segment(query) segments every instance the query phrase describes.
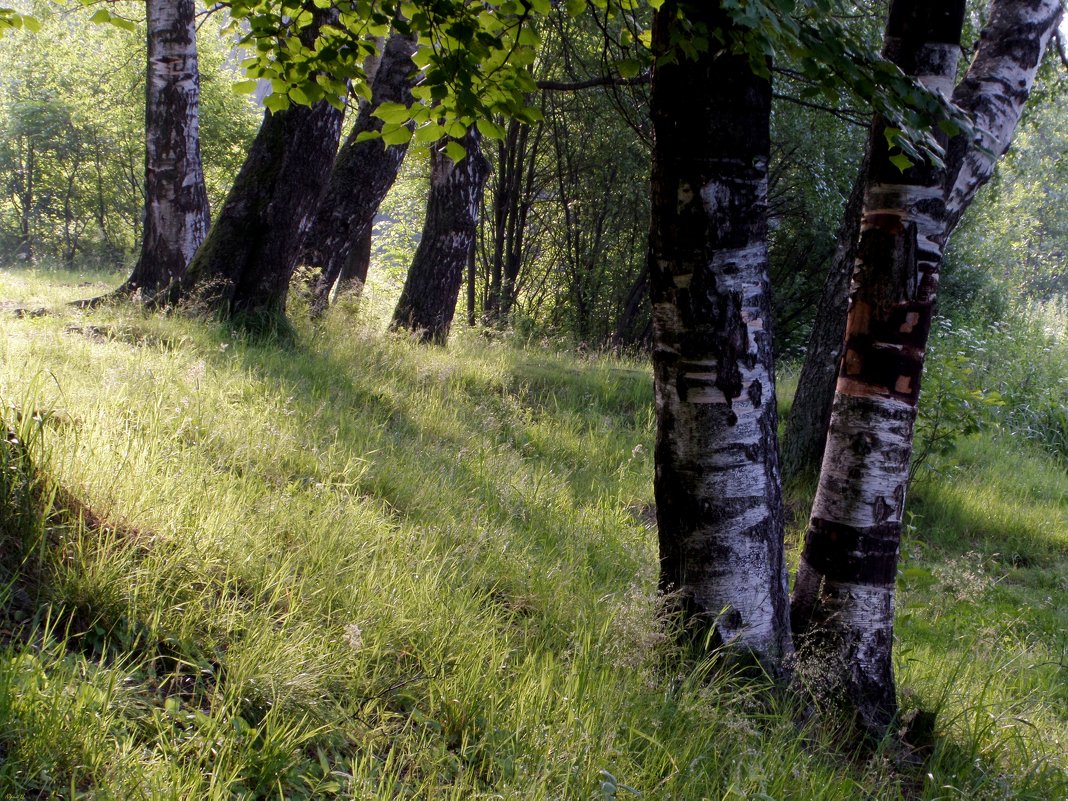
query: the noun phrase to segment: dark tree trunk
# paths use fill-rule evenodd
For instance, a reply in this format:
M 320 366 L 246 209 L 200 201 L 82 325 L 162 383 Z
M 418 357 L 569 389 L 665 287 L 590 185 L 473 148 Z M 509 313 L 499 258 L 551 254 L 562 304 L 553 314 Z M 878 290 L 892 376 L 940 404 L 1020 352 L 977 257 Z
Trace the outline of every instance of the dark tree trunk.
M 268 112 L 214 225 L 193 259 L 181 284 L 184 300 L 196 310 L 213 313 L 256 330 L 273 331 L 284 315 L 289 285 L 305 235 L 326 184 L 337 149 L 343 113 L 322 100 L 311 107 L 295 105 L 281 112 Z M 310 41 L 318 32 L 318 25 L 308 27 L 304 35 Z M 330 12 L 319 12 L 321 24 Z
M 16 258 L 32 263 L 35 257 L 33 246 L 32 216 L 34 203 L 34 184 L 36 167 L 35 158 L 35 150 L 32 142 L 27 142 L 27 153 L 22 172 L 22 180 L 18 183 L 17 190 L 19 199 L 20 223 L 20 241 L 16 254 Z
M 321 271 L 314 290 L 313 313 L 320 313 L 328 305 L 331 289 L 340 281 L 339 288 L 365 283 L 369 263 L 373 222 L 379 206 L 394 182 L 407 150 L 407 144 L 387 146 L 379 139 L 356 141 L 361 132 L 382 131 L 383 121 L 371 115 L 374 109 L 384 102 L 411 104 L 411 90 L 416 69 L 411 59 L 416 44 L 413 38 L 395 32 L 387 42 L 372 83 L 372 101 L 362 107 L 353 128 L 339 154 L 303 248 L 302 262 Z
M 467 325 L 474 328 L 476 324 L 476 277 L 477 269 L 475 248 L 472 248 L 468 258 L 467 273 Z
M 856 255 L 869 156 L 872 144 L 869 140 L 864 158 L 843 214 L 837 237 L 836 245 L 820 300 L 785 430 L 782 458 L 784 476 L 790 478 L 817 471 L 822 459 L 844 340 L 849 291 Z
M 638 345 L 642 340 L 646 326 L 638 326 L 637 322 L 648 297 L 648 285 L 649 271 L 647 263 L 630 288 L 623 309 L 617 322 L 611 339 L 613 347 L 617 349 L 625 347 Z
M 776 438 L 776 415 L 767 258 L 767 191 L 771 82 L 754 74 L 746 56 L 722 53 L 657 65 L 653 78 L 651 108 L 655 137 L 652 177 L 652 224 L 649 255 L 657 426 L 655 490 L 661 559 L 661 588 L 676 594 L 682 611 L 698 623 L 715 627 L 713 639 L 743 659 L 755 658 L 774 677 L 784 674 L 784 659 L 791 651 L 783 541 L 783 515 Z M 666 2 L 656 14 L 653 31 L 654 51 L 668 48 L 679 2 Z M 730 19 L 714 4 L 686 4 L 688 18 L 714 29 L 729 29 Z
M 180 279 L 208 230 L 210 218 L 199 144 L 199 79 L 195 35 L 195 10 L 193 0 L 147 0 L 147 70 L 146 89 L 145 212 L 141 255 L 132 273 L 120 292 L 140 291 L 144 300 L 150 300 Z
M 422 341 L 445 344 L 457 304 L 460 286 L 474 246 L 478 211 L 490 165 L 480 152 L 478 132 L 472 127 L 461 142 L 468 154 L 456 165 L 444 154 L 443 142 L 431 149 L 431 187 L 422 235 L 393 318 L 392 327 L 403 327 L 417 334 Z
M 338 277 L 337 287 L 340 292 L 349 289 L 358 293 L 366 281 L 369 270 L 373 240 L 373 217 L 372 225 L 362 226 L 360 239 L 354 246 L 350 257 L 343 267 Z
M 544 128 L 540 122 L 533 128 L 513 120 L 509 124 L 505 139 L 498 144 L 495 179 L 493 183 L 493 249 L 489 264 L 489 284 L 484 313 L 487 322 L 495 323 L 504 321 L 510 314 L 518 296 L 520 272 L 523 262 L 527 223 L 536 192 L 537 160 Z
M 944 172 L 924 163 L 901 172 L 891 162 L 887 147 L 873 147 L 866 183 L 864 205 L 843 354 L 820 479 L 792 600 L 793 631 L 803 644 L 819 643 L 811 653 L 828 685 L 843 698 L 863 729 L 880 735 L 893 720 L 897 707 L 891 660 L 895 578 L 915 416 L 927 337 L 930 328 L 945 237 Z M 890 9 L 884 52 L 894 63 L 932 89 L 948 95 L 955 77 L 965 0 L 894 0 Z M 878 118 L 873 122 L 872 143 L 883 141 L 886 123 Z

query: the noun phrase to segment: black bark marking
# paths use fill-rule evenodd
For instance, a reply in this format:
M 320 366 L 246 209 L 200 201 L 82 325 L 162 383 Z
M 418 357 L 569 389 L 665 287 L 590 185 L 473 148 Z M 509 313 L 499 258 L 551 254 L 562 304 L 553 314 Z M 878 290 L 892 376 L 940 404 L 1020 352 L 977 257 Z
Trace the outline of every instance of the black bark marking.
M 754 408 L 759 408 L 761 404 L 762 394 L 762 383 L 758 380 L 754 380 L 750 385 L 748 392 L 748 395 L 750 402 Z

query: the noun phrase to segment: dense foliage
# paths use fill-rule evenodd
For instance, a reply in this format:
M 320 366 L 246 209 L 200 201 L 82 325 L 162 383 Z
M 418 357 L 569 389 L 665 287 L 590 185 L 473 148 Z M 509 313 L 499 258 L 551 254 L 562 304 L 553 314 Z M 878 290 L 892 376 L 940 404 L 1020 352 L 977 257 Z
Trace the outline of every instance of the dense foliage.
M 110 13 L 130 24 L 123 26 L 90 24 L 88 12 L 70 11 L 60 6 L 41 5 L 39 35 L 5 36 L 0 42 L 0 249 L 5 259 L 57 261 L 114 268 L 128 263 L 138 246 L 143 213 L 144 139 L 144 7 L 115 5 Z M 219 204 L 243 160 L 259 118 L 255 107 L 230 89 L 235 75 L 230 42 L 220 35 L 221 20 L 211 16 L 201 27 L 200 49 L 202 96 L 201 136 L 208 192 L 213 207 Z

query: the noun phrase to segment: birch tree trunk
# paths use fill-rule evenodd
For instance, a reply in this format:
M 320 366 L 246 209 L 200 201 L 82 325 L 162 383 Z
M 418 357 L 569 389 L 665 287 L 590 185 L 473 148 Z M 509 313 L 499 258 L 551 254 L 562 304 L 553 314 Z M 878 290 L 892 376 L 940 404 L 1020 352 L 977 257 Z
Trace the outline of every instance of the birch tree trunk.
M 783 660 L 791 651 L 783 548 L 783 513 L 776 439 L 776 412 L 771 340 L 767 248 L 767 190 L 771 88 L 769 80 L 754 74 L 745 55 L 703 53 L 696 59 L 656 65 L 650 99 L 654 136 L 649 276 L 653 316 L 653 356 L 657 422 L 655 490 L 663 591 L 675 594 L 681 611 L 696 623 L 712 628 L 713 640 L 744 660 L 755 657 L 773 677 L 783 675 Z M 670 44 L 680 2 L 665 2 L 654 16 L 653 52 L 664 52 Z M 714 29 L 730 29 L 729 19 L 716 4 L 686 4 L 687 19 Z
M 461 142 L 467 155 L 455 165 L 444 151 L 444 142 L 431 149 L 431 188 L 421 237 L 390 327 L 402 327 L 417 334 L 423 342 L 445 344 L 454 314 L 464 273 L 474 247 L 478 212 L 489 169 L 488 160 L 481 154 L 477 130 L 473 126 Z
M 281 112 L 268 112 L 215 224 L 188 268 L 183 295 L 193 308 L 256 328 L 273 328 L 285 312 L 288 289 L 304 236 L 325 185 L 339 140 L 342 114 L 323 100 L 311 107 L 293 106 Z
M 970 141 L 965 137 L 954 138 L 947 151 L 947 174 L 956 176 L 947 201 L 946 240 L 980 187 L 990 179 L 995 164 L 1007 148 L 1031 88 L 1037 67 L 1064 10 L 1060 0 L 993 0 L 976 55 L 966 76 L 953 92 L 953 102 L 972 116 L 980 141 Z M 849 278 L 852 274 L 860 216 L 859 201 L 855 210 L 853 193 L 844 215 L 836 252 L 820 304 L 784 437 L 783 466 L 786 476 L 797 475 L 820 466 L 838 375 L 848 301 Z
M 361 133 L 382 130 L 383 121 L 371 115 L 380 104 L 388 102 L 409 105 L 413 100 L 411 92 L 416 69 L 411 59 L 416 45 L 414 38 L 394 32 L 387 41 L 372 84 L 372 100 L 361 108 L 355 124 L 339 154 L 304 245 L 300 261 L 321 271 L 314 289 L 313 314 L 321 312 L 327 306 L 332 288 L 341 280 L 339 287 L 361 285 L 366 280 L 374 218 L 383 199 L 394 182 L 407 150 L 408 144 L 388 146 L 379 139 L 356 141 Z
M 951 142 L 947 154 L 947 171 L 953 178 L 947 187 L 945 228 L 947 239 L 974 198 L 975 194 L 991 177 L 998 159 L 1007 151 L 1029 95 L 1044 54 L 1063 17 L 1064 9 L 1062 0 L 992 0 L 988 22 L 982 31 L 979 46 L 964 78 L 954 91 L 952 100 L 972 118 L 977 137 L 973 142 L 959 136 Z
M 140 292 L 144 300 L 151 301 L 181 278 L 208 231 L 210 217 L 199 144 L 199 98 L 200 86 L 195 36 L 195 10 L 193 0 L 147 0 L 147 63 L 145 129 L 145 211 L 141 253 L 138 261 L 120 293 Z
M 1047 44 L 1063 13 L 1059 0 L 994 0 L 977 53 L 952 99 L 973 117 L 977 141 L 957 137 L 948 147 L 945 171 L 912 168 L 902 176 L 873 160 L 860 243 L 843 360 L 819 486 L 793 596 L 792 613 L 795 633 L 812 632 L 839 648 L 839 657 L 826 665 L 832 683 L 842 684 L 865 727 L 882 732 L 896 710 L 891 660 L 894 584 L 916 404 L 942 253 L 946 240 L 1011 139 Z M 896 35 L 899 64 L 943 92 L 955 75 L 954 31 L 924 17 L 939 8 L 962 15 L 961 2 L 906 10 L 898 0 L 887 33 Z M 942 41 L 907 43 L 926 29 L 942 32 Z
M 880 734 L 890 724 L 897 710 L 891 658 L 896 570 L 912 440 L 926 342 L 932 317 L 945 236 L 944 172 L 924 163 L 900 172 L 889 160 L 889 149 L 876 147 L 871 154 L 843 354 L 820 477 L 792 600 L 793 631 L 803 645 L 820 644 L 812 653 L 830 689 L 841 693 L 863 729 Z M 965 0 L 893 0 L 886 29 L 884 54 L 930 89 L 948 96 L 955 76 Z M 887 123 L 876 117 L 871 142 L 880 142 Z
M 277 331 L 284 318 L 289 285 L 304 238 L 327 181 L 337 150 L 343 114 L 323 100 L 311 106 L 294 105 L 280 112 L 265 112 L 265 118 L 214 225 L 190 264 L 181 286 L 182 300 L 194 310 L 215 315 L 263 333 Z M 315 9 L 315 23 L 301 33 L 306 45 L 314 40 L 320 26 L 334 19 L 336 11 Z

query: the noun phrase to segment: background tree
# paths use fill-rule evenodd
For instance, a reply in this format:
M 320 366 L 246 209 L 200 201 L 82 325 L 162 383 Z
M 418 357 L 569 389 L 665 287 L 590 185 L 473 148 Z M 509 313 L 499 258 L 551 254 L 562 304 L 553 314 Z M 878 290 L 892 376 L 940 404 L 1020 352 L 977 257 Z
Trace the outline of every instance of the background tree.
M 415 38 L 395 31 L 386 44 L 372 82 L 370 101 L 362 106 L 355 123 L 338 155 L 328 183 L 303 247 L 301 262 L 321 271 L 314 289 L 313 312 L 326 307 L 331 289 L 340 281 L 339 288 L 366 282 L 374 218 L 383 199 L 395 180 L 408 148 L 410 132 L 405 128 L 394 132 L 389 141 L 381 138 L 365 139 L 364 135 L 370 131 L 381 134 L 391 107 L 410 105 L 413 99 L 411 92 L 416 69 L 411 59 L 416 47 Z
M 144 212 L 145 99 L 145 31 L 134 15 L 143 14 L 144 4 L 110 7 L 131 16 L 121 21 L 134 31 L 112 25 L 91 24 L 80 14 L 41 14 L 41 35 L 5 37 L 0 43 L 0 128 L 7 132 L 0 140 L 0 249 L 10 253 L 18 248 L 23 225 L 31 227 L 34 251 L 47 262 L 61 258 L 74 242 L 78 266 L 130 269 L 139 249 Z M 221 33 L 222 20 L 214 16 L 201 21 L 205 35 L 198 54 L 203 71 L 201 90 L 201 128 L 205 177 L 209 198 L 220 201 L 241 164 L 256 127 L 256 114 L 248 98 L 233 94 L 234 69 L 229 42 Z M 17 203 L 20 163 L 32 145 L 34 169 L 26 175 L 32 180 L 34 199 L 22 216 Z M 48 105 L 51 121 L 47 126 L 31 125 L 20 108 L 27 103 Z M 78 149 L 78 166 L 71 174 L 71 148 Z M 55 127 L 60 111 L 70 125 Z
M 430 149 L 430 189 L 422 235 L 392 320 L 392 327 L 404 328 L 416 334 L 422 341 L 444 344 L 448 336 L 465 270 L 474 248 L 478 212 L 489 166 L 480 151 L 480 134 L 473 126 L 459 143 L 464 153 L 450 147 L 451 141 L 437 144 Z
M 199 140 L 199 112 L 200 79 L 197 61 L 194 1 L 190 0 L 146 0 L 147 53 L 145 121 L 145 215 L 140 256 L 131 275 L 119 292 L 140 292 L 148 300 L 179 280 L 207 233 L 210 217 Z

